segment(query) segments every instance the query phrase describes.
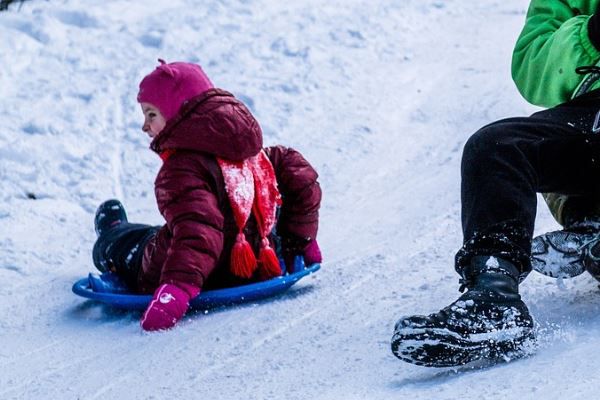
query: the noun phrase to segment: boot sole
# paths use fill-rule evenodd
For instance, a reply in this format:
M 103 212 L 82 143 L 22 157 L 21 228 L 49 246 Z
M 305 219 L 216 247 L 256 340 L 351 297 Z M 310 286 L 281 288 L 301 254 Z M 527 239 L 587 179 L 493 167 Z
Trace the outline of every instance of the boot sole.
M 399 359 L 415 365 L 431 367 L 454 367 L 464 365 L 482 359 L 502 359 L 507 361 L 525 356 L 532 353 L 535 347 L 535 336 L 532 328 L 514 328 L 498 332 L 471 335 L 466 337 L 447 329 L 433 328 L 423 328 L 421 329 L 400 329 L 395 332 L 391 344 L 392 351 Z
M 585 270 L 584 261 L 587 245 L 593 241 L 589 236 L 567 232 L 555 231 L 538 236 L 533 239 L 532 246 L 531 264 L 533 269 L 545 275 L 556 278 L 571 278 L 582 274 Z

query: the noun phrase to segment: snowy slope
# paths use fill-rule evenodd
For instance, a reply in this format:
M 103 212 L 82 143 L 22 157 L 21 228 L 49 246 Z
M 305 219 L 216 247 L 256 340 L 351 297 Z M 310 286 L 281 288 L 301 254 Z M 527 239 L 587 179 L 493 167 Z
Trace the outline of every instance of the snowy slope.
M 426 369 L 399 362 L 388 349 L 394 321 L 403 314 L 433 312 L 457 297 L 457 279 L 451 263 L 460 243 L 459 164 L 463 142 L 482 125 L 503 117 L 528 114 L 535 110 L 521 99 L 510 79 L 510 54 L 525 17 L 527 0 L 385 0 L 381 1 L 169 0 L 147 2 L 76 0 L 47 2 L 33 1 L 0 15 L 0 370 L 0 399 L 400 399 L 594 398 L 598 367 L 600 293 L 591 278 L 583 276 L 559 286 L 549 278 L 531 275 L 521 290 L 541 326 L 541 347 L 535 357 L 490 368 Z M 149 149 L 135 97 L 138 80 L 153 68 L 158 58 L 199 62 L 215 83 L 245 100 L 261 123 L 267 144 L 281 143 L 300 149 L 320 172 L 324 196 L 320 240 L 326 260 L 321 271 L 276 300 L 190 315 L 176 330 L 155 334 L 141 333 L 138 314 L 107 309 L 74 296 L 69 289 L 75 280 L 93 270 L 90 253 L 94 238 L 92 217 L 97 203 L 113 196 L 123 200 L 131 220 L 160 224 L 151 186 L 160 161 Z M 558 227 L 543 206 L 539 207 L 538 232 Z

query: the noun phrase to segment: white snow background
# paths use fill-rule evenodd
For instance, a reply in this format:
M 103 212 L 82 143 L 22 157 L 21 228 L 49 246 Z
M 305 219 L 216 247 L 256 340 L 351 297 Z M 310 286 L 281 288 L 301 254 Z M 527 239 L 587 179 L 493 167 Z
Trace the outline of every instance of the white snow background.
M 47 1 L 33 0 L 0 15 L 0 399 L 514 399 L 597 399 L 600 338 L 600 289 L 587 274 L 558 286 L 554 279 L 532 274 L 522 286 L 523 296 L 540 325 L 538 353 L 530 358 L 483 368 L 428 369 L 404 363 L 392 356 L 389 344 L 394 323 L 401 315 L 433 312 L 457 298 L 458 278 L 453 269 L 453 256 L 461 244 L 460 211 L 460 161 L 463 144 L 479 127 L 503 117 L 527 115 L 536 110 L 520 97 L 510 77 L 511 51 L 525 18 L 527 0 L 384 0 L 380 1 L 330 0 L 277 1 L 273 0 Z M 322 269 L 280 297 L 253 304 L 189 314 L 174 331 L 144 334 L 138 324 L 140 314 L 113 310 L 73 295 L 72 282 L 92 272 L 93 216 L 98 203 L 115 196 L 124 202 L 132 222 L 162 223 L 153 195 L 153 181 L 161 160 L 148 149 L 149 140 L 141 130 L 142 116 L 136 101 L 138 81 L 155 67 L 158 58 L 199 62 L 217 86 L 231 91 L 246 102 L 262 125 L 267 146 L 279 143 L 300 149 L 319 171 L 324 194 L 319 239 L 325 258 Z M 558 228 L 542 203 L 535 232 Z

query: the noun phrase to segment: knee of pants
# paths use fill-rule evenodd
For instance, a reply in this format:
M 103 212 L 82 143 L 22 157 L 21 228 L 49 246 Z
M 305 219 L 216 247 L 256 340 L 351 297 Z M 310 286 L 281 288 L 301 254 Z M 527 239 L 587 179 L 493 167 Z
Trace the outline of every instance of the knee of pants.
M 497 164 L 499 160 L 509 160 L 511 164 L 518 163 L 523 156 L 523 152 L 518 149 L 518 141 L 510 132 L 506 127 L 496 126 L 492 124 L 481 129 L 471 136 L 466 143 L 463 150 L 462 161 L 463 172 L 465 169 L 479 169 L 488 167 L 493 168 Z
M 489 126 L 490 127 L 485 127 L 479 130 L 470 137 L 465 144 L 463 151 L 463 159 L 468 158 L 467 159 L 484 157 L 495 151 L 495 149 L 498 145 L 501 138 L 501 133 L 499 129 Z

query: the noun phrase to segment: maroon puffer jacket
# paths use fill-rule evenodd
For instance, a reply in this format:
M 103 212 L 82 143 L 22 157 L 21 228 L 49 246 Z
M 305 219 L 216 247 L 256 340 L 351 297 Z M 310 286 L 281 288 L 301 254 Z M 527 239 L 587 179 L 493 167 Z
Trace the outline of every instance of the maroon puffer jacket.
M 238 232 L 225 189 L 224 179 L 214 156 L 232 160 L 242 160 L 258 153 L 262 147 L 262 132 L 257 122 L 246 107 L 231 94 L 220 89 L 212 89 L 184 104 L 178 115 L 169 121 L 164 129 L 151 143 L 151 149 L 160 154 L 164 161 L 155 181 L 155 192 L 159 210 L 167 222 L 146 247 L 138 281 L 138 291 L 151 294 L 162 283 L 186 282 L 202 287 L 220 287 L 244 283 L 229 273 L 230 252 Z M 265 149 L 273 165 L 283 201 L 276 230 L 283 236 L 310 240 L 316 237 L 318 226 L 318 213 L 321 197 L 321 191 L 315 171 L 299 152 L 281 145 Z M 248 240 L 257 250 L 260 240 L 254 220 L 251 216 L 245 230 Z

